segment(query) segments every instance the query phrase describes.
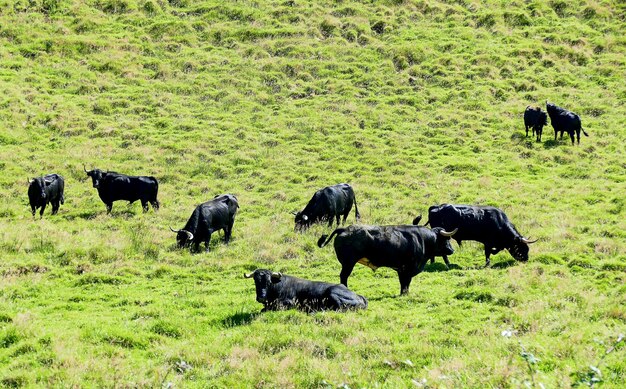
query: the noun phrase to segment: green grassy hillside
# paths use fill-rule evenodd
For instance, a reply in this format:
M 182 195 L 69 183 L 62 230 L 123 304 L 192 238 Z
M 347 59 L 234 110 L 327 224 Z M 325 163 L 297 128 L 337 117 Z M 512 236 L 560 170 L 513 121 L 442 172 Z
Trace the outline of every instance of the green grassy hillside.
M 626 10 L 622 1 L 508 1 L 422 0 L 352 1 L 0 0 L 0 386 L 93 387 L 520 387 L 564 387 L 601 383 L 606 387 L 626 387 L 626 349 L 618 337 L 626 332 Z M 306 314 L 296 311 L 261 313 L 252 282 L 241 274 L 261 267 L 309 279 L 338 282 L 340 266 L 331 247 L 317 249 L 316 241 L 328 228 L 318 225 L 302 235 L 293 233 L 293 211 L 302 209 L 316 189 L 340 182 L 353 184 L 364 224 L 402 224 L 441 202 L 495 205 L 504 210 L 523 235 L 541 239 L 531 247 L 529 263 L 516 263 L 506 251 L 491 258 L 493 266 L 485 270 L 482 246 L 468 241 L 451 257 L 452 271 L 439 261 L 414 278 L 409 295 L 400 297 L 397 273 L 384 267 L 375 272 L 357 264 L 349 287 L 369 299 L 368 311 Z M 216 234 L 208 254 L 176 250 L 169 227 L 181 228 L 196 205 L 221 193 L 235 193 L 241 205 L 229 246 Z M 116 203 L 110 216 L 83 171 L 83 165 L 135 175 L 153 175 L 159 179 L 161 211 L 143 213 L 139 204 Z M 588 134 L 577 146 L 553 138 L 551 126 L 546 127 L 542 144 L 524 136 L 522 113 L 528 104 L 545 106 L 546 99 L 579 114 Z M 28 206 L 27 178 L 55 172 L 66 177 L 66 201 L 58 215 L 33 220 Z

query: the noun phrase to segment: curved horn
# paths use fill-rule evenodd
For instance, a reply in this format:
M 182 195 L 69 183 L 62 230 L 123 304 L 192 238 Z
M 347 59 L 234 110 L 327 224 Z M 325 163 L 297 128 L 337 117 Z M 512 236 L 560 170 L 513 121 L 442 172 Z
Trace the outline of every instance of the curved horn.
M 289 213 L 295 216 L 297 215 L 297 212 L 293 211 L 289 212 Z
M 244 278 L 252 278 L 254 273 L 255 272 L 253 272 L 248 274 L 244 273 Z
M 442 230 L 438 233 L 441 233 L 439 234 L 445 237 L 450 237 L 454 235 L 458 230 L 458 228 L 457 228 L 450 232 L 449 232 Z
M 191 232 L 186 230 L 181 230 L 183 231 L 187 234 L 188 238 L 188 240 L 191 240 L 189 241 L 193 240 L 194 236 Z
M 282 276 L 283 275 L 279 272 L 272 272 L 271 276 L 272 280 L 279 281 Z
M 523 243 L 530 244 L 537 242 L 539 239 L 532 240 L 532 241 L 527 238 L 523 237 L 522 236 L 521 240 Z
M 88 171 L 87 171 L 85 166 L 83 163 L 83 167 L 86 174 Z
M 171 228 L 173 227 L 169 226 L 169 228 L 172 232 L 177 233 L 181 230 L 175 230 Z

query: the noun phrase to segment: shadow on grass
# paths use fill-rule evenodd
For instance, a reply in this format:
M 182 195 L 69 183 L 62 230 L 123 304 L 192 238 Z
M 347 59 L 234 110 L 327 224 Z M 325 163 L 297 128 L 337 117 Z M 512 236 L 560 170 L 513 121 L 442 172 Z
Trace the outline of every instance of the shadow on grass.
M 223 319 L 220 323 L 226 328 L 231 328 L 250 324 L 256 317 L 260 315 L 260 312 L 253 312 L 239 311 Z
M 423 272 L 442 272 L 452 270 L 461 270 L 462 268 L 458 265 L 451 263 L 448 269 L 444 263 L 434 262 L 436 263 L 428 265 L 424 268 Z
M 517 262 L 513 259 L 512 259 L 505 261 L 496 263 L 491 265 L 491 268 L 496 269 L 503 269 L 511 267 L 515 265 L 516 263 Z
M 550 149 L 554 148 L 558 146 L 559 142 L 558 140 L 556 141 L 552 139 L 551 139 L 544 142 L 543 143 L 543 147 L 546 149 Z
M 90 220 L 95 218 L 102 212 L 96 211 L 82 211 L 84 212 L 73 213 L 64 215 L 64 219 L 70 221 L 77 219 Z
M 513 132 L 510 137 L 512 141 L 521 142 L 523 142 L 526 138 L 526 137 L 525 133 L 517 132 Z

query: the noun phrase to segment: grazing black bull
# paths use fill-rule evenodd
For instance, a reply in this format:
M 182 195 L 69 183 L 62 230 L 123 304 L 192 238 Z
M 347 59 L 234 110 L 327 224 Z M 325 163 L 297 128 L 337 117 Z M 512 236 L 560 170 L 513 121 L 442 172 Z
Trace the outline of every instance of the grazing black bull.
M 106 172 L 96 169 L 88 171 L 84 168 L 85 172 L 92 180 L 93 187 L 97 189 L 99 196 L 106 206 L 107 213 L 111 212 L 114 201 L 125 200 L 132 203 L 140 199 L 144 212 L 148 212 L 148 203 L 150 203 L 155 211 L 159 209 L 159 203 L 157 199 L 158 189 L 158 182 L 155 177 L 147 176 L 129 176 L 110 171 Z
M 57 174 L 50 174 L 45 176 L 35 178 L 29 181 L 28 195 L 33 217 L 35 217 L 36 209 L 40 207 L 40 218 L 42 218 L 45 208 L 49 202 L 52 206 L 52 215 L 57 214 L 60 204 L 64 204 L 64 181 L 63 177 Z
M 562 139 L 564 131 L 568 133 L 571 139 L 573 146 L 574 142 L 574 133 L 576 136 L 578 145 L 580 142 L 580 132 L 582 131 L 585 136 L 589 136 L 582 127 L 581 121 L 580 117 L 576 114 L 553 104 L 547 102 L 546 105 L 548 114 L 555 132 L 555 142 L 557 139 L 557 133 L 560 132 L 560 139 Z
M 423 227 L 409 225 L 387 226 L 361 226 L 353 225 L 346 228 L 338 228 L 331 233 L 330 238 L 323 234 L 318 241 L 318 245 L 321 249 L 336 235 L 334 246 L 337 258 L 342 265 L 340 276 L 341 283 L 347 287 L 347 280 L 357 262 L 375 270 L 380 267 L 389 267 L 397 271 L 401 288 L 401 294 L 407 294 L 412 278 L 423 270 L 427 261 L 437 256 L 451 255 L 454 251 L 450 243 L 450 237 L 454 235 L 456 231 L 447 232 L 442 228 L 430 229 Z
M 489 206 L 476 206 L 443 204 L 438 206 L 430 206 L 426 225 L 430 224 L 433 228 L 438 227 L 449 229 L 458 229 L 458 232 L 453 236 L 460 246 L 463 240 L 473 240 L 484 244 L 486 260 L 485 266 L 490 266 L 490 255 L 495 254 L 506 248 L 515 259 L 524 262 L 528 260 L 529 244 L 536 242 L 523 237 L 509 220 L 504 212 L 497 208 Z
M 336 217 L 337 225 L 339 225 L 341 215 L 343 215 L 343 223 L 345 223 L 347 217 L 351 210 L 353 203 L 355 208 L 355 215 L 357 222 L 360 217 L 353 188 L 348 184 L 339 184 L 326 187 L 317 191 L 303 210 L 294 214 L 295 216 L 295 229 L 301 231 L 307 229 L 312 223 L 328 221 L 329 228 L 333 223 L 333 221 Z
M 544 126 L 547 125 L 547 114 L 542 111 L 540 107 L 535 107 L 527 106 L 524 113 L 524 121 L 526 133 L 526 136 L 528 136 L 528 131 L 530 127 L 532 130 L 532 134 L 537 136 L 536 140 L 539 142 L 541 141 L 542 131 Z
M 213 197 L 214 199 L 201 204 L 196 207 L 185 226 L 180 230 L 175 230 L 170 227 L 170 230 L 177 233 L 176 239 L 179 248 L 193 245 L 193 250 L 198 252 L 201 241 L 205 243 L 205 251 L 209 252 L 209 245 L 212 233 L 219 230 L 224 230 L 225 238 L 225 243 L 228 243 L 231 237 L 236 213 L 239 207 L 238 202 L 235 196 L 230 194 L 224 194 Z
M 254 278 L 256 289 L 256 300 L 264 305 L 263 311 L 296 308 L 309 312 L 324 310 L 338 310 L 361 309 L 367 308 L 368 303 L 366 298 L 355 293 L 343 285 L 306 280 L 263 269 L 257 269 L 253 273 L 244 274 L 244 278 Z

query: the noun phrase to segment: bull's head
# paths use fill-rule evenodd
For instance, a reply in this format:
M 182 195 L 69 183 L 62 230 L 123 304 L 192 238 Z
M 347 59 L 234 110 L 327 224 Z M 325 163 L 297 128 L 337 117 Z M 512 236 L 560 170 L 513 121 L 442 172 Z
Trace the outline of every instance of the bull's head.
M 255 282 L 256 292 L 256 298 L 257 302 L 264 304 L 268 303 L 268 290 L 272 285 L 281 282 L 282 274 L 278 272 L 272 272 L 268 270 L 264 269 L 257 269 L 252 273 L 248 274 L 244 274 L 244 278 L 253 278 Z
M 169 227 L 171 231 L 176 233 L 177 246 L 182 249 L 183 248 L 190 245 L 192 243 L 194 236 L 190 231 L 184 230 L 183 229 L 179 230 L 175 230 L 170 227 Z
M 99 169 L 95 169 L 88 171 L 86 170 L 85 166 L 83 166 L 87 176 L 91 177 L 93 186 L 94 188 L 98 188 L 100 187 L 100 183 L 105 175 L 106 175 L 106 172 L 103 172 Z
M 311 224 L 312 221 L 310 217 L 302 212 L 292 212 L 293 215 L 295 215 L 295 224 L 294 231 L 303 231 L 307 229 Z
M 46 185 L 42 177 L 36 177 L 38 178 L 29 179 L 29 196 L 33 195 L 36 197 L 32 200 L 41 200 L 41 202 L 45 202 L 47 196 L 45 190 Z
M 458 231 L 458 228 L 454 229 L 455 230 L 449 232 L 444 229 L 440 227 L 436 227 L 431 230 L 437 235 L 436 242 L 436 247 L 434 255 L 435 256 L 453 255 L 454 250 L 450 242 L 450 238 Z
M 528 261 L 528 257 L 529 249 L 528 245 L 536 242 L 538 239 L 532 241 L 524 237 L 516 237 L 513 242 L 513 245 L 508 249 L 510 253 L 516 260 L 524 262 Z

